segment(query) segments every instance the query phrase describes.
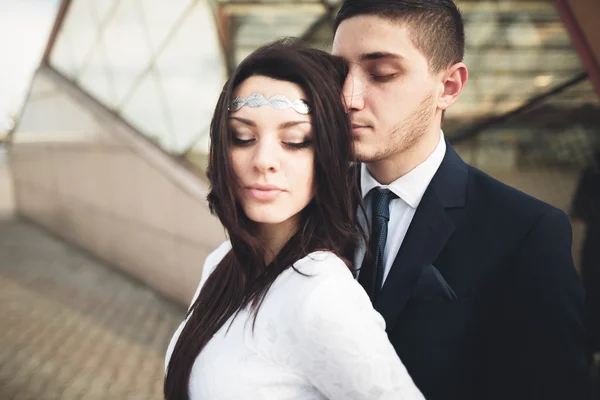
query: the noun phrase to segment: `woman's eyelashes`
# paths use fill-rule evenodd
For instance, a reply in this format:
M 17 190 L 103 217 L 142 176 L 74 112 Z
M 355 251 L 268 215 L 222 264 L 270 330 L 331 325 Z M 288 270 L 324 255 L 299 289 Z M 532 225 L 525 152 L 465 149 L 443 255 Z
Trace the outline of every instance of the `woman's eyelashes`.
M 304 139 L 304 141 L 300 142 L 283 142 L 284 145 L 291 150 L 297 150 L 307 148 L 312 146 L 312 140 L 310 139 Z
M 312 139 L 307 137 L 300 141 L 282 141 L 281 144 L 286 148 L 290 150 L 297 150 L 307 148 L 312 146 Z M 233 139 L 233 145 L 240 147 L 245 147 L 249 146 L 257 140 L 254 138 L 249 138 L 234 136 Z
M 233 140 L 233 144 L 241 147 L 250 145 L 251 143 L 255 141 L 256 140 L 252 138 L 244 139 L 246 138 L 241 138 L 234 136 Z

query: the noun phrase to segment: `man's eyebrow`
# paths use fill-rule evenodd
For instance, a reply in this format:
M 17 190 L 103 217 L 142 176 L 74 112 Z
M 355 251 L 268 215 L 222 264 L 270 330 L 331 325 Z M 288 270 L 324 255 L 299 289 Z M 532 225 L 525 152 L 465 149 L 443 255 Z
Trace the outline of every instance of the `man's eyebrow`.
M 388 59 L 399 60 L 404 59 L 404 57 L 398 54 L 389 52 L 381 52 L 377 51 L 379 52 L 375 52 L 365 53 L 360 55 L 360 61 L 370 61 L 384 59 Z

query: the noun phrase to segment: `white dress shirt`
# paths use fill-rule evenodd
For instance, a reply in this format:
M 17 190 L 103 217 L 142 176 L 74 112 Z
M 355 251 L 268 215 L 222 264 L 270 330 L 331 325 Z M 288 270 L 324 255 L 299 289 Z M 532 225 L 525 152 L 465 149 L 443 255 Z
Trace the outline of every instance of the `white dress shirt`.
M 388 185 L 382 185 L 371 175 L 365 163 L 361 164 L 361 191 L 370 225 L 372 198 L 369 194 L 371 190 L 377 187 L 386 188 L 398 196 L 390 202 L 390 219 L 388 225 L 388 234 L 383 258 L 384 268 L 383 282 L 385 282 L 395 258 L 399 250 L 419 204 L 427 188 L 442 162 L 446 152 L 446 145 L 443 132 L 441 132 L 439 141 L 436 147 L 426 160 L 409 172 Z M 355 267 L 361 267 L 365 253 L 364 242 L 355 255 Z M 358 221 L 365 226 L 364 216 L 359 212 Z

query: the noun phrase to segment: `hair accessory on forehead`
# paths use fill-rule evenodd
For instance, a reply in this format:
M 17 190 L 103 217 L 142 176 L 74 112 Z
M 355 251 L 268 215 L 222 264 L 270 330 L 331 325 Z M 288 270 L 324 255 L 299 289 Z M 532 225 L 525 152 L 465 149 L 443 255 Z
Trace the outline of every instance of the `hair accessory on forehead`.
M 293 108 L 297 112 L 301 114 L 310 114 L 310 108 L 305 100 L 299 99 L 292 101 L 287 97 L 283 95 L 275 95 L 268 99 L 263 95 L 259 93 L 253 93 L 245 99 L 240 97 L 235 97 L 232 102 L 228 110 L 232 112 L 238 111 L 240 109 L 244 106 L 255 108 L 260 107 L 265 105 L 269 105 L 278 110 L 284 110 L 289 108 Z

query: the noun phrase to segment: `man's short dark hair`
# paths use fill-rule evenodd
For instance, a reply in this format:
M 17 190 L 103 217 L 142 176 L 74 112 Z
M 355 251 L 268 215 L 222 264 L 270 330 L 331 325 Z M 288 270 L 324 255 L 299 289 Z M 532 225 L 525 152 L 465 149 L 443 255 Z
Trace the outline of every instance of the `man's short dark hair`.
M 409 29 L 409 36 L 415 47 L 422 52 L 428 60 L 430 67 L 430 71 L 436 73 L 454 64 L 463 60 L 465 43 L 464 27 L 461 14 L 453 0 L 344 0 L 335 20 L 334 28 L 335 32 L 342 22 L 350 18 L 362 15 L 372 15 L 395 22 L 403 24 Z

